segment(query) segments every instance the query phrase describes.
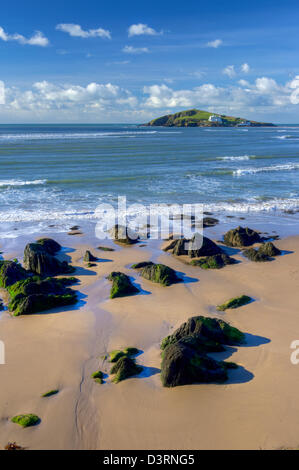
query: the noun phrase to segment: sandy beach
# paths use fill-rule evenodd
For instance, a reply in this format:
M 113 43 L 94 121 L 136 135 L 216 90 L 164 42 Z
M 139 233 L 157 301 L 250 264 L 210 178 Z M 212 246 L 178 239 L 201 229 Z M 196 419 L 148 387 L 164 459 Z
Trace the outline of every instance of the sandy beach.
M 283 251 L 283 255 L 268 263 L 253 263 L 238 253 L 233 255 L 240 263 L 217 270 L 205 270 L 186 264 L 180 259 L 161 250 L 162 241 L 147 241 L 144 246 L 121 247 L 109 242 L 117 251 L 105 252 L 95 249 L 101 243 L 87 234 L 71 237 L 64 234 L 55 234 L 54 238 L 65 247 L 61 257 L 69 260 L 76 268 L 75 276 L 81 281 L 75 287 L 80 293 L 80 302 L 69 308 L 12 318 L 7 311 L 2 312 L 0 323 L 0 339 L 5 342 L 6 364 L 0 366 L 1 387 L 0 392 L 0 445 L 15 441 L 26 448 L 33 449 L 272 449 L 283 447 L 298 447 L 299 433 L 297 394 L 298 377 L 297 366 L 290 363 L 291 342 L 297 339 L 299 236 L 285 238 L 275 241 L 275 245 Z M 228 382 L 223 384 L 201 384 L 178 387 L 171 389 L 163 388 L 160 379 L 160 341 L 194 314 L 222 318 L 245 333 L 247 342 L 244 346 L 226 348 L 226 352 L 210 354 L 214 358 L 232 360 L 241 366 L 230 372 Z M 104 357 L 110 350 L 134 346 L 142 351 L 136 361 L 145 368 L 139 376 L 114 384 L 109 373 L 111 365 Z M 179 272 L 184 282 L 167 287 L 155 284 L 140 277 L 138 273 L 130 268 L 131 263 L 148 260 L 164 263 Z M 134 284 L 141 289 L 139 295 L 109 300 L 110 283 L 105 277 L 112 271 L 121 271 L 134 278 Z M 249 295 L 255 301 L 238 309 L 217 312 L 216 305 L 241 294 Z M 36 413 L 41 419 L 39 426 L 23 429 L 10 421 L 11 417 L 23 413 Z M 86 248 L 101 259 L 95 267 L 87 268 L 82 258 Z M 15 252 L 7 252 L 3 245 L 5 260 L 22 254 L 25 240 L 15 245 Z M 106 374 L 103 385 L 95 383 L 90 376 L 98 368 Z M 59 394 L 43 399 L 40 395 L 52 389 L 59 389 Z M 204 235 L 210 236 L 209 228 Z

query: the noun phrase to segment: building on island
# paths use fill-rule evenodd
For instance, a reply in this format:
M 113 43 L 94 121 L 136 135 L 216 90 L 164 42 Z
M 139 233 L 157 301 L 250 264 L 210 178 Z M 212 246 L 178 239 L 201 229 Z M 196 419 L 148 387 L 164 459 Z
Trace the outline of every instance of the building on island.
M 250 126 L 251 124 L 251 122 L 249 121 L 242 121 L 237 125 L 240 126 Z
M 222 118 L 220 116 L 212 115 L 210 117 L 209 115 L 208 121 L 210 122 L 222 124 Z

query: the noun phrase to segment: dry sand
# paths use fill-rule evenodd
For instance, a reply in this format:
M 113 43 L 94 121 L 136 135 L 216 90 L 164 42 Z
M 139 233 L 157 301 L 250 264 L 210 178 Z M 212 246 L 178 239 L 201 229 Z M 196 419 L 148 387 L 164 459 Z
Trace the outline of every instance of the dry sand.
M 280 249 L 293 251 L 268 263 L 254 263 L 236 255 L 242 262 L 216 271 L 206 271 L 190 266 L 153 246 L 119 248 L 114 252 L 103 252 L 95 249 L 98 243 L 88 241 L 85 236 L 67 238 L 68 246 L 77 249 L 67 254 L 78 269 L 75 275 L 81 280 L 77 288 L 82 295 L 79 305 L 67 310 L 14 318 L 4 311 L 0 321 L 0 339 L 6 343 L 6 365 L 0 365 L 0 447 L 11 441 L 32 449 L 273 449 L 283 446 L 297 447 L 299 443 L 299 367 L 290 363 L 291 342 L 299 338 L 298 322 L 299 278 L 299 237 L 293 237 L 274 242 Z M 228 348 L 225 353 L 213 354 L 215 358 L 232 360 L 240 365 L 239 369 L 230 371 L 230 381 L 222 385 L 195 385 L 167 389 L 160 386 L 160 340 L 191 316 L 200 314 L 221 317 L 248 334 L 246 347 Z M 90 377 L 91 372 L 100 369 L 109 374 L 110 364 L 102 358 L 109 350 L 133 345 L 144 351 L 136 360 L 146 368 L 140 376 L 114 385 L 108 376 L 103 385 L 96 384 Z M 185 274 L 183 283 L 164 288 L 140 278 L 137 272 L 129 268 L 131 263 L 150 259 L 164 263 Z M 131 275 L 143 290 L 138 296 L 109 300 L 110 282 L 104 278 L 113 270 L 120 270 Z M 216 312 L 216 305 L 240 294 L 248 294 L 256 300 L 248 305 L 225 313 Z M 41 424 L 24 430 L 9 421 L 13 415 L 32 412 L 40 416 Z M 97 267 L 86 270 L 81 256 L 87 248 L 107 262 L 98 262 Z M 60 390 L 56 396 L 41 398 L 42 393 L 55 388 Z

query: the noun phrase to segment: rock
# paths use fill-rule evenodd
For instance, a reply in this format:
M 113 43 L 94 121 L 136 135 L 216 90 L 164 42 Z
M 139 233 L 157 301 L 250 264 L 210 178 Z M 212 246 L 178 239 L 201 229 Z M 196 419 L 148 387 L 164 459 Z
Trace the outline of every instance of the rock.
M 52 389 L 54 390 L 49 390 L 49 391 L 42 394 L 41 397 L 43 398 L 47 398 L 51 396 L 55 395 L 59 393 L 59 390 L 57 389 Z
M 249 248 L 249 249 L 242 251 L 243 255 L 252 261 L 257 262 L 263 262 L 270 261 L 271 259 L 269 256 L 264 253 L 258 251 L 253 248 Z
M 85 262 L 93 262 L 98 260 L 98 258 L 91 254 L 92 253 L 88 250 L 86 250 L 83 260 Z
M 138 237 L 134 238 L 129 236 L 130 233 L 128 228 L 116 224 L 109 232 L 112 237 L 116 242 L 128 245 L 134 244 L 138 242 Z
M 131 268 L 135 269 L 139 269 L 143 268 L 147 266 L 154 265 L 154 263 L 149 261 L 143 261 L 145 262 L 140 262 L 132 265 Z
M 224 304 L 217 306 L 217 310 L 221 311 L 225 311 L 227 309 L 234 309 L 248 304 L 252 302 L 252 298 L 246 295 L 241 295 L 241 296 L 233 298 L 224 303 Z
M 112 287 L 110 293 L 110 298 L 121 297 L 135 294 L 139 292 L 137 288 L 133 285 L 130 279 L 126 274 L 119 272 L 111 272 L 109 276 L 106 278 L 111 281 L 112 281 Z
M 83 235 L 83 232 L 79 231 L 72 231 L 68 232 L 68 235 Z
M 270 257 L 273 257 L 281 255 L 281 251 L 271 242 L 268 242 L 264 243 L 259 247 L 258 252 L 266 255 Z
M 74 268 L 65 261 L 60 261 L 52 254 L 50 254 L 46 247 L 41 244 L 37 243 L 30 243 L 26 245 L 24 252 L 24 265 L 26 269 L 32 272 L 43 276 L 70 273 L 74 271 Z
M 163 250 L 168 251 L 172 250 L 172 253 L 177 256 L 183 255 L 187 255 L 192 258 L 195 258 L 203 256 L 210 256 L 218 254 L 223 253 L 222 249 L 218 246 L 211 240 L 205 236 L 201 237 L 199 234 L 195 234 L 191 240 L 184 239 L 174 240 Z
M 102 251 L 106 251 L 111 252 L 115 251 L 114 248 L 112 248 L 104 246 L 99 246 L 96 248 Z
M 174 333 L 163 340 L 161 345 L 162 353 L 161 378 L 163 386 L 170 387 L 195 383 L 222 382 L 227 380 L 227 369 L 238 367 L 234 364 L 214 360 L 206 355 L 207 352 L 224 350 L 223 345 L 232 345 L 244 343 L 245 337 L 242 332 L 220 319 L 199 316 L 190 318 L 179 328 Z
M 133 347 L 128 347 L 123 350 L 114 350 L 110 352 L 109 356 L 110 362 L 117 362 L 120 357 L 124 357 L 125 356 L 130 357 L 134 356 L 139 353 L 139 350 L 137 348 Z
M 224 254 L 219 254 L 211 256 L 204 257 L 197 260 L 193 260 L 191 261 L 191 265 L 195 266 L 199 266 L 203 269 L 219 269 L 225 266 L 226 265 L 235 264 L 236 260 L 223 253 Z
M 220 319 L 201 316 L 196 316 L 190 318 L 184 323 L 171 335 L 167 337 L 162 341 L 161 348 L 164 349 L 169 345 L 187 336 L 195 336 L 197 340 L 204 343 L 207 339 L 217 343 L 231 345 L 242 344 L 245 340 L 244 334 L 236 328 L 233 327 L 224 321 Z
M 23 427 L 25 428 L 26 427 L 33 426 L 39 423 L 40 422 L 40 418 L 36 415 L 32 414 L 24 414 L 15 416 L 11 419 L 12 422 L 18 424 Z
M 48 238 L 44 238 L 37 240 L 37 244 L 39 244 L 50 254 L 54 255 L 59 251 L 61 250 L 61 246 L 59 243 L 52 239 Z
M 21 265 L 13 261 L 0 261 L 0 287 L 6 288 L 11 285 L 17 282 L 18 281 L 26 279 L 29 275 L 24 269 Z
M 73 226 L 69 228 L 71 229 L 68 230 L 72 231 L 76 231 L 80 229 L 80 226 L 76 225 Z
M 223 382 L 227 380 L 227 370 L 223 363 L 217 361 L 203 354 L 198 353 L 196 350 L 178 341 L 175 343 L 168 346 L 164 352 L 161 367 L 161 379 L 164 387 L 172 387 L 197 383 Z
M 218 224 L 219 222 L 219 220 L 215 218 L 211 217 L 204 217 L 203 220 L 203 225 L 204 229 L 206 227 L 212 227 Z
M 102 384 L 103 382 L 104 375 L 102 371 L 98 370 L 100 371 L 97 371 L 91 374 L 91 378 L 93 378 L 96 383 Z
M 249 246 L 257 242 L 261 241 L 260 235 L 255 231 L 247 227 L 244 228 L 240 226 L 236 228 L 229 230 L 224 236 L 224 243 L 229 246 L 236 247 Z
M 180 282 L 180 280 L 177 276 L 175 271 L 171 268 L 163 264 L 156 264 L 149 262 L 143 268 L 141 265 L 141 276 L 148 280 L 153 282 L 162 284 L 164 286 L 168 286 L 174 283 Z M 138 263 L 141 264 L 143 263 Z
M 130 377 L 140 374 L 143 369 L 142 367 L 136 364 L 135 360 L 130 357 L 124 356 L 120 358 L 119 358 L 112 368 L 111 371 L 112 374 L 116 374 L 113 380 L 114 383 L 117 383 Z
M 10 295 L 10 301 L 8 307 L 14 316 L 37 313 L 54 308 L 73 304 L 77 302 L 77 293 L 67 287 L 75 282 L 76 278 L 65 278 L 59 279 L 53 278 L 41 279 L 36 276 L 25 280 L 22 280 L 8 287 L 8 291 Z

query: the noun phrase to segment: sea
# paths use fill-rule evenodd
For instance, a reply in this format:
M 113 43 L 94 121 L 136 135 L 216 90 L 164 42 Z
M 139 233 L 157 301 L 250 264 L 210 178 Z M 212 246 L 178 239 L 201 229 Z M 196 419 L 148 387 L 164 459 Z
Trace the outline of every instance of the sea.
M 128 204 L 142 204 L 146 206 L 154 204 L 203 204 L 204 210 L 223 220 L 244 217 L 262 224 L 274 219 L 277 226 L 286 225 L 290 232 L 298 233 L 299 223 L 299 125 L 281 125 L 265 128 L 168 128 L 121 124 L 104 125 L 100 124 L 74 124 L 27 125 L 0 125 L 0 215 L 1 237 L 15 237 L 25 233 L 65 231 L 75 224 L 94 223 L 97 219 L 97 207 L 102 203 L 117 206 L 119 196 L 125 196 Z

